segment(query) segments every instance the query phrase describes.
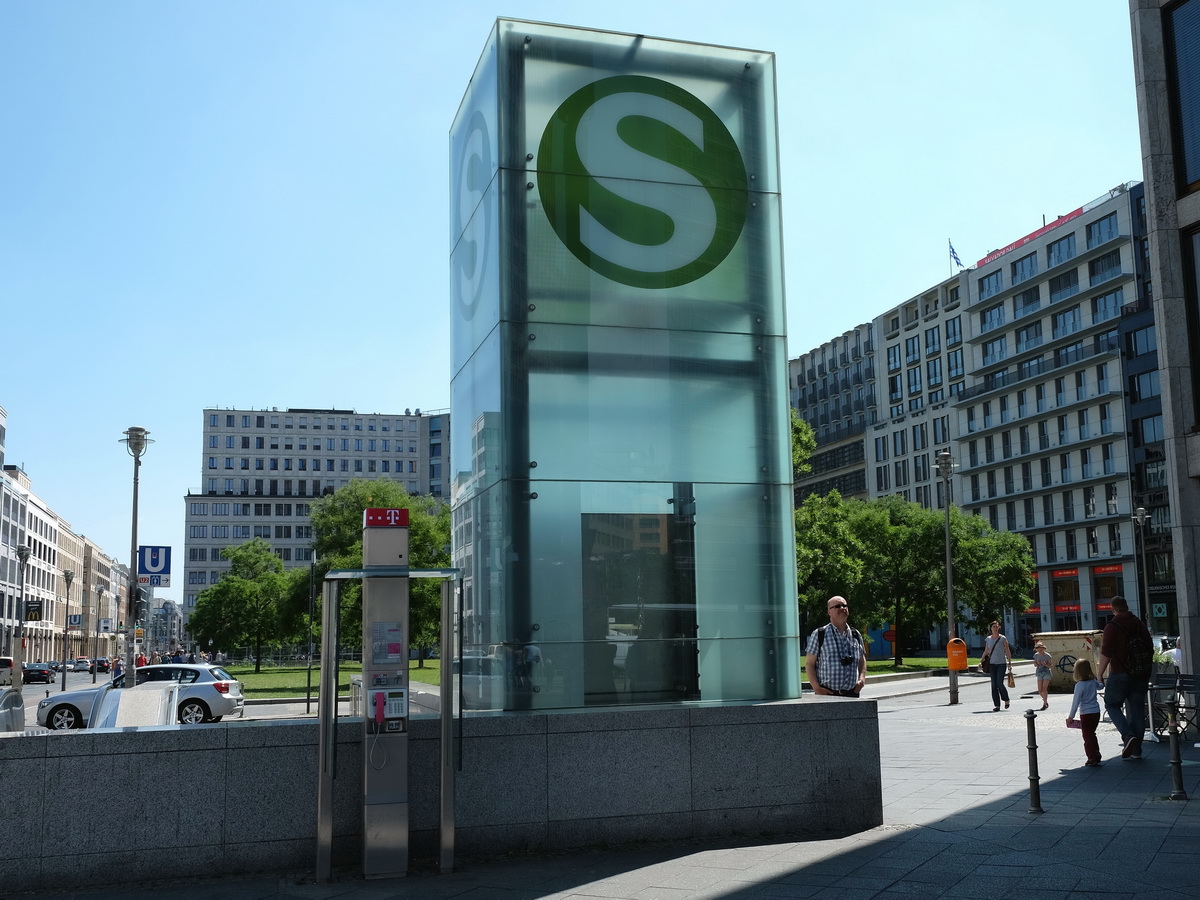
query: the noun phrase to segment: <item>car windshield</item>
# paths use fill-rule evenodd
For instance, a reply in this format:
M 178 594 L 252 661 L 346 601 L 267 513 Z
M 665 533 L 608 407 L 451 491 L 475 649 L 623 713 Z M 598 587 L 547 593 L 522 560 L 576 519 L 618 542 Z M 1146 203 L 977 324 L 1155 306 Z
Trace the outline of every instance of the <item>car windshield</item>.
M 219 667 L 213 667 L 211 670 L 212 675 L 215 680 L 224 681 L 235 681 L 236 679 L 225 670 Z

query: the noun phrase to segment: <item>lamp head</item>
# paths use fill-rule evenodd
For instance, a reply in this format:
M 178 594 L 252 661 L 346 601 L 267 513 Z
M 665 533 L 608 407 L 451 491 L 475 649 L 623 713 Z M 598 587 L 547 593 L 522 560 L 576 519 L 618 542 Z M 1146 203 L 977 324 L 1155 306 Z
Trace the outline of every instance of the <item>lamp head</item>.
M 63 570 L 63 577 L 69 591 L 74 578 L 75 574 L 72 570 Z
M 154 441 L 148 438 L 149 432 L 144 428 L 136 426 L 132 426 L 124 432 L 125 437 L 121 442 L 126 444 L 126 447 L 129 454 L 136 459 L 145 453 L 149 443 Z
M 21 544 L 16 549 L 19 560 L 22 565 L 26 564 L 31 554 L 31 550 L 29 546 Z
M 1144 525 L 1147 518 L 1147 510 L 1143 507 L 1138 507 L 1135 511 L 1134 518 L 1138 525 L 1140 526 Z

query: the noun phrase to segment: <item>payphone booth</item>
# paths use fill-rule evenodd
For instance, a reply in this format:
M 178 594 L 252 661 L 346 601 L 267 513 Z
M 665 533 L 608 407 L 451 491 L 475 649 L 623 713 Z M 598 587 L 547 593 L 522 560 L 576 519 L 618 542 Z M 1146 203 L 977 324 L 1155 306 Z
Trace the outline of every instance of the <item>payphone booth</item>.
M 323 590 L 321 683 L 318 698 L 317 878 L 326 882 L 332 878 L 334 785 L 336 770 L 340 594 L 337 585 L 347 580 L 362 580 L 362 731 L 363 875 L 368 878 L 398 877 L 407 874 L 409 851 L 408 780 L 409 682 L 409 587 L 411 578 L 436 578 L 442 581 L 442 659 L 458 654 L 454 596 L 461 596 L 461 572 L 458 568 L 411 570 L 408 555 L 408 509 L 366 509 L 363 524 L 363 568 L 355 570 L 331 570 L 326 573 Z M 452 738 L 456 702 L 441 703 L 440 726 L 440 862 L 442 871 L 452 871 L 454 839 L 454 773 L 457 763 Z M 442 668 L 440 697 L 454 697 L 450 666 Z
M 362 583 L 362 627 L 363 641 L 362 682 L 364 695 L 363 792 L 363 869 L 365 877 L 392 877 L 406 874 L 408 862 L 408 716 L 409 578 L 365 577 Z M 404 509 L 369 509 L 364 511 L 363 550 L 364 566 L 408 566 L 408 511 Z

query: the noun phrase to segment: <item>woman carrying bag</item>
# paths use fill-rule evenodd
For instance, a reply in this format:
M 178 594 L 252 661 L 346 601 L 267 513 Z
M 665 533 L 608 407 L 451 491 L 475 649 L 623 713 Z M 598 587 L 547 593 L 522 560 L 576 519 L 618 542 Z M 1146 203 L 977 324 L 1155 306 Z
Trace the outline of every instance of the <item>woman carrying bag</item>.
M 995 711 L 999 711 L 1001 702 L 1007 710 L 1010 706 L 1010 700 L 1005 681 L 1005 677 L 1011 665 L 1011 651 L 1008 640 L 1000 631 L 1000 623 L 994 620 L 991 624 L 991 635 L 985 639 L 985 645 L 980 665 L 989 675 L 991 682 L 991 693 Z M 985 660 L 987 665 L 981 665 Z

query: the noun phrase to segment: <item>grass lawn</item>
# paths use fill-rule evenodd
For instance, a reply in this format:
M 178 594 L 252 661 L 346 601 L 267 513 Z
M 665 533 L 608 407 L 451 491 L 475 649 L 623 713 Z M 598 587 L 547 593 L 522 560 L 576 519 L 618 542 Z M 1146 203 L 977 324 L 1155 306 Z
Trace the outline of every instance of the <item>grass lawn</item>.
M 898 672 L 912 672 L 941 669 L 947 669 L 949 660 L 945 657 L 909 657 L 905 656 L 903 665 L 898 668 L 894 666 L 892 659 L 874 659 L 868 660 L 867 668 L 868 674 L 884 674 Z
M 247 699 L 263 699 L 305 697 L 307 688 L 307 666 L 298 664 L 294 666 L 264 666 L 260 674 L 255 674 L 253 666 L 224 666 L 227 670 L 243 684 L 243 692 Z M 437 684 L 440 676 L 439 660 L 424 660 L 424 668 L 418 668 L 418 661 L 409 661 L 410 681 Z M 351 676 L 361 674 L 361 663 L 345 661 L 341 663 L 339 670 L 339 694 L 348 694 Z M 320 677 L 319 667 L 314 665 L 312 672 L 312 690 L 314 697 L 318 692 Z

